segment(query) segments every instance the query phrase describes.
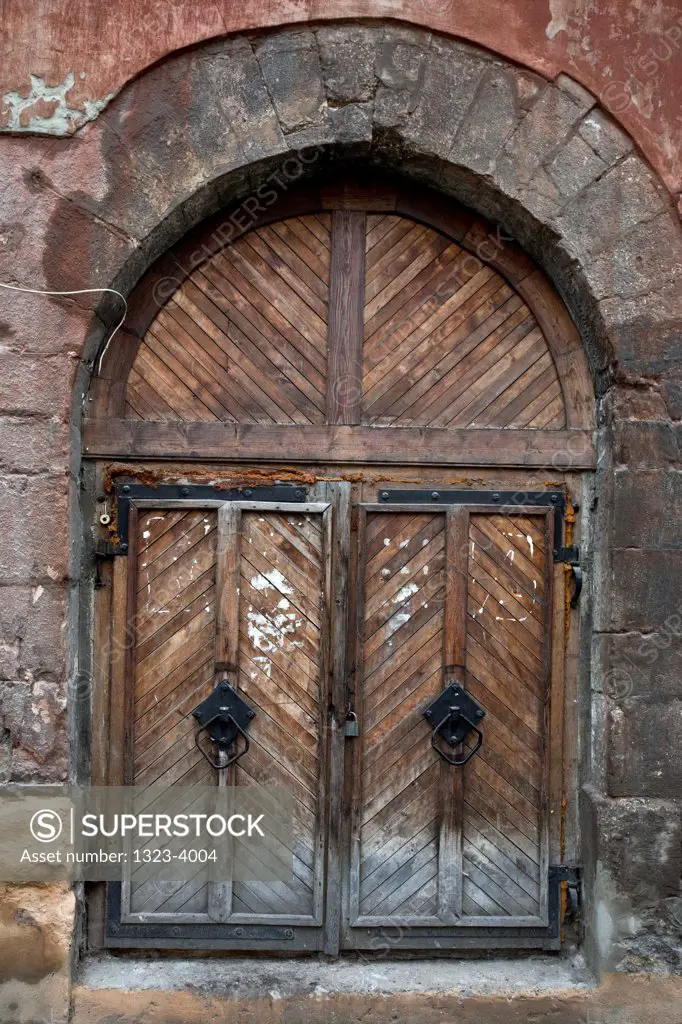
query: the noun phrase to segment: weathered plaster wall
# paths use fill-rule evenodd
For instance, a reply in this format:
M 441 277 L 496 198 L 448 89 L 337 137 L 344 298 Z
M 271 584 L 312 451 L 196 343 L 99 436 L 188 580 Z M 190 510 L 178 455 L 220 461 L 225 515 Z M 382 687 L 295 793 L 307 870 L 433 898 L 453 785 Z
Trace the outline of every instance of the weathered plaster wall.
M 346 18 L 394 18 L 485 46 L 552 80 L 563 71 L 588 88 L 631 134 L 673 193 L 682 191 L 682 146 L 679 111 L 682 106 L 682 8 L 677 0 L 664 0 L 655 4 L 634 0 L 447 0 L 273 0 L 217 1 L 198 5 L 190 0 L 152 0 L 146 3 L 124 0 L 103 4 L 96 0 L 39 0 L 34 4 L 2 4 L 3 20 L 11 46 L 0 71 L 0 124 L 7 130 L 67 134 L 98 114 L 126 82 L 175 50 L 229 33 L 287 24 Z
M 561 75 L 554 84 L 493 54 L 420 31 L 392 26 L 329 26 L 218 42 L 171 57 L 125 88 L 100 116 L 71 139 L 0 137 L 0 274 L 5 281 L 53 290 L 111 284 L 127 291 L 152 260 L 207 214 L 254 190 L 303 147 L 321 154 L 313 172 L 332 159 L 363 160 L 404 174 L 459 197 L 519 239 L 553 276 L 583 333 L 600 399 L 600 461 L 595 507 L 598 557 L 586 570 L 594 601 L 591 694 L 585 693 L 584 719 L 592 706 L 592 756 L 585 759 L 584 825 L 586 837 L 588 948 L 607 970 L 680 970 L 680 811 L 682 791 L 678 760 L 682 707 L 679 665 L 682 582 L 679 519 L 679 440 L 682 433 L 682 390 L 679 286 L 682 240 L 669 195 L 624 134 L 575 80 Z M 3 780 L 60 781 L 69 771 L 65 713 L 84 695 L 74 662 L 75 592 L 93 570 L 79 559 L 78 416 L 70 444 L 75 381 L 77 412 L 105 327 L 91 316 L 91 301 L 0 294 L 0 628 L 0 701 Z M 21 895 L 0 928 L 0 963 L 5 954 L 6 976 L 25 981 L 3 950 L 14 948 Z M 37 952 L 30 971 L 35 994 L 66 969 Z M 62 892 L 51 890 L 54 915 L 41 926 L 68 935 L 72 928 Z M 112 303 L 102 303 L 98 312 L 110 324 L 117 318 Z M 55 1021 L 66 1012 L 66 1004 L 53 1003 Z

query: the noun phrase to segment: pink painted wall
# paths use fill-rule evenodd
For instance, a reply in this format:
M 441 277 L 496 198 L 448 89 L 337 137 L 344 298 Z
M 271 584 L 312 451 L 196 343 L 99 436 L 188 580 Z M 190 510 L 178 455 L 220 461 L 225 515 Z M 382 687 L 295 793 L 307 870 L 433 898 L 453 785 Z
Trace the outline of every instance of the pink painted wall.
M 129 80 L 172 51 L 222 34 L 290 23 L 347 18 L 397 19 L 441 31 L 489 48 L 551 79 L 564 71 L 592 92 L 628 131 L 674 195 L 682 190 L 682 0 L 425 0 L 204 0 L 150 0 L 146 3 L 125 0 L 34 0 L 20 3 L 0 0 L 0 9 L 6 40 L 0 75 L 0 127 L 6 131 L 69 134 L 100 109 Z

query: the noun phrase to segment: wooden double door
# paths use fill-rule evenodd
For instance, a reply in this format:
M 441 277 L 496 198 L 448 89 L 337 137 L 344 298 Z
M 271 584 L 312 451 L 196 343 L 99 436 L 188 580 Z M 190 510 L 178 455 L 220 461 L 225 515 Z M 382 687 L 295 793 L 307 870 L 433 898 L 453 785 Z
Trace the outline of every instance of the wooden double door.
M 200 871 L 191 879 L 161 886 L 132 877 L 108 890 L 107 943 L 113 946 L 199 947 L 273 951 L 362 949 L 374 951 L 520 947 L 557 948 L 559 908 L 555 824 L 560 819 L 563 598 L 552 552 L 561 541 L 562 493 L 510 497 L 502 492 L 397 491 L 386 485 L 367 502 L 342 481 L 308 487 L 219 492 L 211 489 L 127 487 L 118 502 L 119 528 L 127 543 L 126 554 L 113 559 L 112 633 L 125 629 L 129 641 L 112 655 L 110 781 L 138 787 L 212 785 L 283 787 L 293 803 L 293 841 L 280 854 L 292 867 L 287 881 L 259 880 L 257 863 L 246 880 L 216 885 Z M 226 771 L 213 769 L 196 745 L 197 722 L 191 713 L 225 675 L 255 713 L 248 729 L 249 750 Z M 473 727 L 461 745 L 447 743 L 448 724 L 423 715 L 446 687 L 454 683 L 476 704 L 482 745 L 460 766 L 477 741 Z

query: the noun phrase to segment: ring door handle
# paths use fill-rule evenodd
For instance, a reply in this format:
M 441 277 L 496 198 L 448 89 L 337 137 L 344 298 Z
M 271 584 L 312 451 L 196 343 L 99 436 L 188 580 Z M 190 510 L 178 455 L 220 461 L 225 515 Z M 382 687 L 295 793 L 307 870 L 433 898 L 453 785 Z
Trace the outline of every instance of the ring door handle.
M 218 770 L 223 770 L 233 764 L 249 750 L 249 740 L 246 729 L 256 713 L 237 691 L 226 682 L 221 682 L 216 686 L 211 694 L 195 708 L 192 714 L 200 725 L 195 735 L 195 744 L 212 767 Z M 235 753 L 224 762 L 214 759 L 199 740 L 206 733 L 222 754 L 227 752 L 240 735 L 245 740 L 244 747 Z
M 476 723 L 480 723 L 486 713 L 462 686 L 452 681 L 439 696 L 422 713 L 432 727 L 431 743 L 433 748 L 449 765 L 463 767 L 481 748 L 483 741 L 483 735 Z M 443 742 L 454 749 L 462 744 L 472 732 L 476 734 L 476 744 L 462 756 L 450 755 L 443 746 Z
M 219 713 L 198 729 L 195 735 L 195 743 L 197 747 L 212 767 L 219 770 L 228 768 L 248 751 L 250 745 L 248 735 L 231 714 L 224 715 Z M 205 732 L 210 732 L 210 727 L 218 721 L 221 725 L 232 724 L 245 741 L 244 747 L 223 763 L 214 761 L 208 752 L 201 744 L 199 740 L 201 735 Z M 221 752 L 228 748 L 218 740 L 217 745 Z
M 476 725 L 472 722 L 464 715 L 452 708 L 441 721 L 433 728 L 431 740 L 432 746 L 441 757 L 450 765 L 459 767 L 463 766 L 475 755 L 482 745 L 483 739 L 483 735 Z M 463 720 L 468 726 L 470 731 L 476 732 L 477 740 L 475 746 L 469 750 L 463 758 L 452 757 L 436 742 L 441 730 L 445 724 L 453 719 L 454 715 L 453 725 L 459 719 Z

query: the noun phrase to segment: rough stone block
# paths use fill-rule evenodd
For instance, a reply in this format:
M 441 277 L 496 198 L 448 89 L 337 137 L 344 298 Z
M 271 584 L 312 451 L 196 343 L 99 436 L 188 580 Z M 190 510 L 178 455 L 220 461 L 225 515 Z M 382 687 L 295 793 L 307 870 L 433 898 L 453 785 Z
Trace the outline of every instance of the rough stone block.
M 585 118 L 579 128 L 579 134 L 590 146 L 599 157 L 609 165 L 614 164 L 632 150 L 632 144 L 628 136 L 601 110 L 592 110 Z
M 563 236 L 563 243 L 575 256 L 588 257 L 609 248 L 625 236 L 638 224 L 644 221 L 651 220 L 667 208 L 668 204 L 653 176 L 645 167 L 640 159 L 633 155 L 611 169 L 592 185 L 566 205 L 556 223 Z
M 674 698 L 682 699 L 682 614 L 672 613 L 656 633 L 597 634 L 594 641 L 595 671 L 594 680 L 595 688 L 606 695 L 615 705 L 632 697 L 643 697 L 650 703 L 661 702 L 665 703 Z
M 500 152 L 509 136 L 514 130 L 522 113 L 519 101 L 519 77 L 508 70 L 493 68 L 486 73 L 480 86 L 476 99 L 463 119 L 450 154 L 450 160 L 463 165 L 473 171 L 484 174 L 490 173 Z
M 594 96 L 574 79 L 565 73 L 560 73 L 555 80 L 555 85 L 569 96 L 576 105 L 586 113 L 594 107 L 597 101 Z
M 682 248 L 679 225 L 667 211 L 654 219 L 637 225 L 631 232 L 620 238 L 614 247 L 603 253 L 586 267 L 585 276 L 594 294 L 598 300 L 609 296 L 626 297 L 647 294 L 651 289 L 651 282 L 655 280 L 657 288 L 679 290 L 682 283 Z
M 67 487 L 65 478 L 10 476 L 0 478 L 0 536 L 4 539 L 0 549 L 0 582 L 48 584 L 66 579 L 69 564 L 68 537 Z
M 75 357 L 27 358 L 13 352 L 0 352 L 0 413 L 17 416 L 38 414 L 56 418 L 61 422 L 67 422 L 70 415 L 73 383 L 77 361 Z
M 614 491 L 614 545 L 618 548 L 682 548 L 682 471 L 671 470 L 659 471 L 634 471 L 623 469 L 615 472 Z
M 613 575 L 612 586 L 606 591 L 609 595 L 608 628 L 617 631 L 640 631 L 653 632 L 659 630 L 670 615 L 677 614 L 682 607 L 682 551 L 676 550 L 657 551 L 629 549 L 615 549 L 612 554 Z
M 59 1024 L 68 1020 L 70 995 L 70 966 L 76 909 L 75 894 L 65 882 L 40 885 L 0 885 L 0 1019 L 8 1024 L 49 1021 Z
M 563 198 L 569 199 L 585 188 L 601 174 L 606 170 L 607 164 L 597 156 L 591 147 L 578 135 L 574 135 L 559 152 L 548 166 L 548 172 Z
M 635 798 L 609 799 L 588 790 L 583 799 L 583 833 L 585 845 L 587 906 L 586 936 L 598 971 L 679 971 L 682 966 L 679 943 L 679 924 L 669 913 L 670 902 L 679 899 L 682 843 L 681 807 L 673 801 Z
M 608 720 L 608 788 L 611 796 L 639 796 L 682 799 L 682 703 L 680 699 L 651 703 L 641 698 L 627 698 L 615 703 L 610 702 Z
M 375 28 L 342 25 L 320 28 L 315 33 L 319 49 L 322 72 L 328 102 L 366 102 L 372 99 L 376 86 L 375 67 L 380 34 Z
M 377 82 L 374 103 L 374 122 L 378 129 L 402 126 L 417 104 L 430 40 L 430 36 L 426 33 L 409 31 L 392 26 L 384 30 L 377 52 L 375 70 Z
M 19 645 L 17 641 L 9 642 L 4 642 L 5 639 L 10 639 L 0 632 L 0 664 L 0 680 L 11 680 L 17 678 L 19 670 Z
M 64 715 L 66 701 L 61 684 L 49 681 L 17 681 L 4 683 L 0 692 L 0 717 L 3 727 L 9 731 L 14 744 L 20 746 L 31 758 L 43 764 L 49 760 L 56 748 L 64 746 Z
M 62 679 L 65 670 L 67 617 L 67 596 L 65 586 L 39 584 L 30 590 L 28 612 L 19 636 L 21 640 L 20 653 L 20 669 L 23 676 Z
M 284 134 L 300 130 L 322 120 L 325 96 L 318 51 L 314 35 L 311 31 L 303 30 L 276 34 L 255 41 L 255 51 L 267 87 L 275 107 Z
M 674 379 L 665 379 L 661 385 L 664 399 L 668 413 L 671 419 L 677 421 L 682 419 L 682 381 Z
M 616 423 L 613 428 L 614 458 L 616 464 L 629 467 L 634 470 L 640 470 L 680 463 L 681 452 L 675 427 L 670 422 L 642 422 L 627 421 Z
M 60 472 L 68 463 L 70 444 L 69 427 L 55 419 L 47 419 L 4 417 L 0 419 L 0 470 L 23 473 L 28 472 Z
M 608 335 L 621 368 L 627 373 L 646 376 L 678 372 L 682 361 L 682 331 L 680 327 L 680 291 L 675 286 L 662 292 L 658 291 L 629 298 L 616 296 L 598 301 L 598 308 L 603 328 Z
M 479 81 L 490 65 L 477 54 L 455 43 L 451 43 L 447 50 L 443 49 L 439 56 L 432 52 L 426 65 L 417 105 L 405 128 L 405 139 L 421 153 L 445 157 L 449 154 L 457 131 L 463 118 L 475 96 Z
M 520 188 L 529 184 L 539 168 L 569 134 L 584 112 L 568 94 L 556 88 L 549 87 L 542 92 L 508 141 L 495 169 L 495 179 L 507 193 L 516 194 Z

